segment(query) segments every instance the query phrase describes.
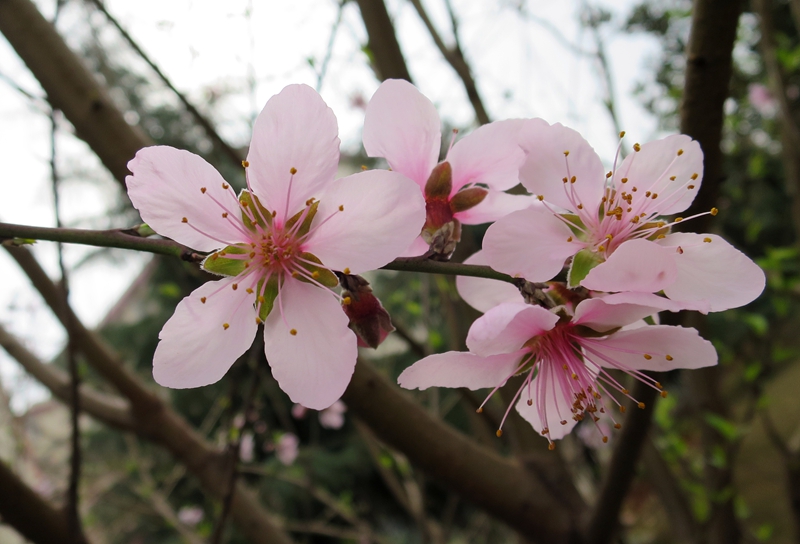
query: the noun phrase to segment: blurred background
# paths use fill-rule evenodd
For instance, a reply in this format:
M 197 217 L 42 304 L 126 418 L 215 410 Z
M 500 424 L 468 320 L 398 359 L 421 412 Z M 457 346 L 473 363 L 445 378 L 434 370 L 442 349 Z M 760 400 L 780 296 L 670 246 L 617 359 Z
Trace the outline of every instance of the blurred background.
M 743 542 L 797 543 L 800 514 L 800 367 L 798 361 L 798 189 L 800 185 L 800 38 L 800 2 L 763 0 L 746 6 L 739 22 L 723 130 L 724 172 L 713 227 L 767 270 L 768 291 L 748 307 L 709 316 L 701 330 L 718 348 L 722 369 L 715 390 L 724 412 L 697 410 L 699 391 L 676 374 L 667 378 L 671 396 L 658 402 L 639 473 L 620 511 L 620 543 L 697 542 L 718 503 L 729 504 Z M 166 391 L 152 383 L 150 368 L 159 330 L 182 297 L 206 279 L 194 264 L 122 250 L 64 246 L 71 305 L 82 323 L 98 331 L 150 388 L 218 449 L 238 450 L 239 476 L 298 543 L 526 542 L 515 531 L 419 471 L 403 453 L 386 445 L 341 403 L 322 413 L 293 406 L 255 356 L 246 354 L 220 383 L 196 390 Z M 381 164 L 365 157 L 361 142 L 364 107 L 385 75 L 364 22 L 362 2 L 325 0 L 268 1 L 36 0 L 36 6 L 106 89 L 126 122 L 154 142 L 187 149 L 206 157 L 235 187 L 244 184 L 237 157 L 245 156 L 253 121 L 268 98 L 290 83 L 305 83 L 317 89 L 339 119 L 343 173 Z M 492 119 L 539 117 L 578 129 L 610 166 L 622 129 L 628 146 L 678 131 L 692 1 L 389 0 L 385 2 L 411 79 L 436 105 L 445 127 L 467 132 Z M 52 109 L 40 84 L 9 43 L 0 36 L 0 222 L 97 229 L 130 227 L 140 222 L 121 185 L 60 111 Z M 83 458 L 79 511 L 87 539 L 97 543 L 249 542 L 236 523 L 219 524 L 227 516 L 225 502 L 212 498 L 180 462 L 136 433 L 123 433 L 84 415 L 81 442 Z M 56 505 L 66 500 L 70 469 L 70 409 L 36 378 L 8 346 L 15 341 L 41 362 L 67 369 L 66 331 L 11 257 L 0 251 L 0 328 L 6 351 L 0 351 L 0 458 L 37 492 Z M 378 349 L 361 354 L 390 379 L 423 355 L 461 347 L 473 313 L 462 307 L 450 277 L 380 271 L 369 278 L 398 330 Z M 510 441 L 494 439 L 492 422 L 473 414 L 481 393 L 436 389 L 415 394 L 428 411 L 500 455 L 523 458 L 529 453 Z M 576 491 L 589 504 L 596 496 L 616 439 L 604 445 L 590 424 L 582 424 L 557 450 Z M 57 244 L 39 242 L 30 249 L 52 279 L 61 278 Z M 463 259 L 479 248 L 485 226 L 468 229 L 455 259 Z M 78 356 L 80 378 L 101 393 L 115 391 Z M 25 541 L 13 530 L 0 524 L 0 544 Z M 708 466 L 729 478 L 715 488 L 708 485 Z M 714 433 L 713 448 L 702 442 L 706 432 Z

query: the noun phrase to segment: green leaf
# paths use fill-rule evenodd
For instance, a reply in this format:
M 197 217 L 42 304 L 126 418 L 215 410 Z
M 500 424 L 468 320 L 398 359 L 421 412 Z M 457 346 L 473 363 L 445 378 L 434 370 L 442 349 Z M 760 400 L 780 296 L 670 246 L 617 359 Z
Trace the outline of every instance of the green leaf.
M 272 215 L 260 202 L 257 196 L 252 194 L 248 190 L 243 190 L 239 196 L 239 200 L 243 208 L 250 210 L 254 214 L 256 223 L 265 231 L 272 222 Z M 242 220 L 246 228 L 253 232 L 257 231 L 255 225 L 250 219 L 243 209 L 241 213 Z
M 280 279 L 275 275 L 271 275 L 265 287 L 264 286 L 264 279 L 260 280 L 257 287 L 257 292 L 259 295 L 257 301 L 259 305 L 258 310 L 258 316 L 261 321 L 265 321 L 267 317 L 273 309 L 275 300 L 278 295 L 280 284 Z
M 578 287 L 580 283 L 588 274 L 592 269 L 602 262 L 602 260 L 598 253 L 587 249 L 585 249 L 578 252 L 574 257 L 570 266 L 568 277 L 568 287 L 573 288 Z
M 718 415 L 710 412 L 709 412 L 704 415 L 705 422 L 720 433 L 723 437 L 729 441 L 734 441 L 740 436 L 741 432 L 737 425 Z
M 299 228 L 296 236 L 301 237 L 308 233 L 312 222 L 317 212 L 319 201 L 314 201 L 309 207 L 307 212 L 306 209 L 299 212 L 287 221 L 285 228 L 286 230 L 290 230 L 300 219 L 305 214 L 303 221 Z
M 315 262 L 318 266 L 301 262 L 296 263 L 307 271 L 308 271 L 315 281 L 327 287 L 334 288 L 340 283 L 336 275 L 328 269 L 324 267 L 319 259 L 311 253 L 302 253 L 300 256 L 303 260 Z M 298 279 L 309 283 L 311 282 L 302 276 L 299 276 Z
M 228 246 L 217 252 L 211 254 L 202 262 L 202 266 L 205 270 L 214 274 L 226 276 L 239 276 L 246 268 L 245 264 L 249 261 L 244 259 L 234 259 L 226 258 L 225 255 L 246 255 L 253 251 L 250 245 L 243 244 Z

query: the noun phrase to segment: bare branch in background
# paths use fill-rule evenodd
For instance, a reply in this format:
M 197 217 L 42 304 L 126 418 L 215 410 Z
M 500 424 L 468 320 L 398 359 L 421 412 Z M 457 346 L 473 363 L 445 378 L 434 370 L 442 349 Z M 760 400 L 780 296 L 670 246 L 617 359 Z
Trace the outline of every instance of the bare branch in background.
M 339 2 L 337 13 L 337 17 L 332 27 L 326 50 L 326 52 L 318 72 L 316 91 L 320 93 L 328 66 L 330 62 L 336 37 L 343 18 L 344 7 L 347 0 L 343 0 Z
M 356 0 L 359 7 L 364 24 L 368 34 L 368 46 L 371 63 L 378 79 L 382 81 L 386 79 L 402 79 L 412 82 L 411 77 L 396 36 L 395 30 L 383 0 Z
M 457 19 L 450 2 L 446 1 L 454 38 L 454 44 L 451 48 L 446 45 L 425 10 L 421 0 L 410 0 L 428 31 L 435 44 L 445 59 L 451 66 L 461 80 L 463 84 L 469 100 L 475 112 L 477 121 L 481 125 L 486 124 L 491 121 L 478 91 L 477 86 L 470 67 L 465 58 L 460 43 Z
M 118 31 L 131 48 L 140 56 L 155 73 L 165 86 L 171 90 L 198 124 L 203 128 L 206 134 L 211 140 L 214 146 L 233 163 L 238 165 L 244 157 L 221 137 L 212 124 L 189 100 L 184 93 L 178 90 L 164 73 L 160 69 L 146 54 L 132 37 L 108 11 L 101 0 L 87 0 L 99 10 Z

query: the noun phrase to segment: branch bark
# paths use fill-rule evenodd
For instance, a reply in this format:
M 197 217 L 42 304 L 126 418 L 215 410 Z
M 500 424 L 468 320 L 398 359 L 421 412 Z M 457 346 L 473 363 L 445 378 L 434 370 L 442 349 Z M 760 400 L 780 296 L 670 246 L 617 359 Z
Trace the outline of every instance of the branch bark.
M 368 45 L 374 70 L 378 79 L 382 81 L 386 79 L 402 79 L 412 82 L 410 74 L 398 42 L 393 25 L 383 0 L 357 0 L 358 5 L 368 34 Z
M 229 487 L 230 467 L 226 457 L 214 446 L 210 444 L 179 415 L 147 388 L 144 384 L 96 334 L 86 329 L 70 308 L 62 311 L 62 301 L 57 287 L 49 278 L 27 249 L 18 247 L 5 247 L 28 276 L 43 298 L 63 324 L 67 315 L 71 315 L 76 346 L 84 355 L 91 366 L 117 389 L 131 404 L 131 413 L 135 421 L 137 434 L 167 449 L 197 478 L 205 491 L 219 499 L 223 499 Z M 270 515 L 259 503 L 257 495 L 243 484 L 238 482 L 234 491 L 231 509 L 233 520 L 250 542 L 262 544 L 291 544 L 289 537 L 272 519 Z
M 350 384 L 343 397 L 343 401 L 381 440 L 403 452 L 413 463 L 448 488 L 507 523 L 533 541 L 552 544 L 579 542 L 575 517 L 578 512 L 571 512 L 554 501 L 550 491 L 530 477 L 518 463 L 501 457 L 475 443 L 432 416 L 363 361 L 359 361 Z
M 139 129 L 128 124 L 103 87 L 99 85 L 85 65 L 68 47 L 53 25 L 44 18 L 30 0 L 0 0 L 0 30 L 40 83 L 53 107 L 62 111 L 75 128 L 77 136 L 87 143 L 117 180 L 124 184 L 124 178 L 128 174 L 127 163 L 139 149 L 154 144 Z

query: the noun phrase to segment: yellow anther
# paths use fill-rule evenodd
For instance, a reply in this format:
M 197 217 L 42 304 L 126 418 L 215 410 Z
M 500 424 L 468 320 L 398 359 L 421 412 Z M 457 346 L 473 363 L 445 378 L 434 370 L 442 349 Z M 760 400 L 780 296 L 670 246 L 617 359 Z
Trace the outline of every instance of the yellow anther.
M 610 241 L 613 239 L 613 235 L 612 234 L 608 234 L 604 237 Z
M 297 335 L 297 331 L 296 329 L 292 329 L 289 331 L 292 336 L 296 336 Z
M 583 209 L 583 205 L 582 204 L 578 204 L 577 207 L 577 209 Z
M 703 239 L 704 243 L 711 243 L 712 241 L 712 239 L 708 237 L 707 237 Z
M 562 425 L 566 425 L 567 423 L 567 421 L 565 420 L 561 420 L 560 423 Z
M 645 194 L 645 197 L 650 197 L 652 193 L 649 191 L 648 190 Z
M 342 301 L 344 305 L 348 305 L 351 304 L 352 300 L 351 297 L 347 296 L 348 297 L 343 297 Z
M 675 223 L 681 222 L 684 219 L 681 217 L 676 217 L 674 220 Z
M 249 255 L 250 258 L 254 258 L 256 254 L 255 252 L 251 252 Z
M 566 184 L 568 182 L 568 178 L 567 177 L 563 177 L 562 180 L 562 182 Z
M 181 220 L 182 223 L 188 223 L 188 219 L 185 217 L 184 216 Z
M 604 252 L 606 250 L 605 246 L 601 245 L 597 247 L 599 252 Z
M 563 152 L 564 154 L 564 156 L 568 156 L 570 152 L 567 150 Z
M 657 193 L 653 193 L 652 198 L 652 199 L 656 199 L 658 196 L 658 194 Z
M 570 183 L 575 183 L 576 181 L 576 176 L 572 176 L 570 180 Z
M 641 147 L 639 143 L 635 143 L 633 147 L 634 151 L 639 152 L 641 149 Z
M 361 168 L 362 171 L 365 171 L 369 168 L 365 165 L 362 165 Z
M 675 181 L 676 180 L 676 176 L 671 176 L 669 179 L 672 181 Z
M 681 156 L 684 152 L 683 149 L 679 149 L 677 152 L 677 156 Z
M 223 325 L 222 325 L 224 330 L 226 330 L 231 326 L 227 323 L 223 323 Z
M 496 436 L 499 438 L 500 437 L 502 437 L 503 431 L 500 429 L 499 428 L 496 432 Z
M 480 413 L 479 414 L 483 412 L 483 408 L 481 407 L 480 407 L 476 409 L 476 413 Z
M 341 204 L 338 208 L 340 212 L 343 212 L 344 210 L 344 206 L 342 205 Z
M 256 316 L 255 321 L 257 325 L 259 325 L 263 323 L 263 321 L 260 317 Z
M 572 373 L 572 378 L 573 380 L 577 380 L 578 379 L 578 375 L 576 373 Z
M 544 199 L 543 195 L 538 195 L 537 198 L 539 201 L 543 201 Z
M 677 246 L 676 251 L 679 254 L 683 254 L 684 252 L 684 251 L 681 246 Z
M 265 301 L 265 300 L 264 296 L 259 295 L 257 298 L 258 302 L 263 304 Z
M 608 171 L 606 175 L 606 177 L 607 179 L 611 177 L 613 174 L 613 172 L 612 171 Z
M 292 277 L 296 279 L 297 278 L 299 277 L 299 273 L 297 271 L 293 271 L 291 274 Z
M 639 409 L 645 409 L 645 403 L 643 402 L 639 402 L 637 406 L 638 406 Z
M 222 184 L 222 188 L 225 190 L 226 190 L 230 187 L 229 186 L 227 183 L 223 182 Z
M 250 163 L 248 162 L 250 161 L 244 160 L 243 159 L 241 163 L 244 168 L 245 168 L 249 167 Z
M 345 274 L 350 274 L 350 270 L 347 266 L 342 272 Z
M 305 202 L 306 206 L 311 206 L 314 202 L 314 198 L 312 197 Z
M 549 434 L 549 428 L 546 427 L 542 429 L 541 433 L 543 436 Z
M 295 174 L 297 173 L 297 169 L 295 167 L 291 167 L 290 170 L 290 174 L 294 175 Z
M 712 216 L 716 216 L 717 215 L 719 210 L 715 207 L 712 207 L 710 211 L 710 213 Z
M 571 235 L 569 238 L 568 236 L 567 242 L 571 242 L 573 241 L 573 237 Z
M 603 436 L 602 439 L 603 443 L 607 443 L 608 442 L 608 438 L 607 436 Z
M 228 217 L 228 213 L 227 212 L 223 212 L 222 215 L 223 218 L 227 218 Z
M 664 388 L 660 382 L 655 382 L 654 385 L 656 388 L 660 390 Z
M 205 304 L 207 299 L 206 297 L 201 297 L 200 299 L 201 303 Z
M 232 286 L 232 288 L 234 291 L 238 289 L 238 285 L 237 283 L 233 283 Z
M 643 355 L 646 360 L 651 360 L 652 358 L 652 356 L 648 354 L 645 354 Z
M 665 357 L 666 360 L 668 361 L 672 361 L 674 358 L 670 355 L 668 353 Z
M 626 395 L 629 394 L 629 390 L 626 388 L 624 388 L 621 390 L 622 394 Z
M 631 220 L 632 223 L 637 224 L 639 222 L 640 218 L 638 215 L 636 216 L 634 216 Z
M 205 194 L 207 190 L 206 187 L 201 187 L 200 192 L 201 190 L 201 193 Z
M 617 423 L 615 423 L 614 426 L 615 429 L 621 429 L 621 424 Z
M 277 211 L 273 211 L 271 214 L 273 218 L 275 218 L 277 214 Z
M 249 294 L 253 294 L 254 290 L 251 288 L 247 288 L 246 291 Z
M 689 190 L 691 190 L 695 188 L 695 185 L 688 185 L 687 188 Z
M 548 449 L 551 451 L 555 450 L 555 443 L 551 442 L 548 445 Z
M 311 275 L 313 279 L 318 279 L 320 275 L 321 274 L 317 271 L 313 271 Z
M 638 188 L 634 186 L 633 188 L 632 186 L 632 192 L 637 192 L 638 190 Z
M 624 177 L 620 179 L 621 183 L 623 183 L 623 184 L 628 182 L 628 178 L 626 177 Z M 635 191 L 635 188 L 634 189 Z
M 619 138 L 623 138 L 625 136 L 626 132 L 624 131 L 620 131 L 619 136 Z
M 625 413 L 626 411 L 626 407 L 621 405 L 620 404 L 619 409 L 621 413 Z

